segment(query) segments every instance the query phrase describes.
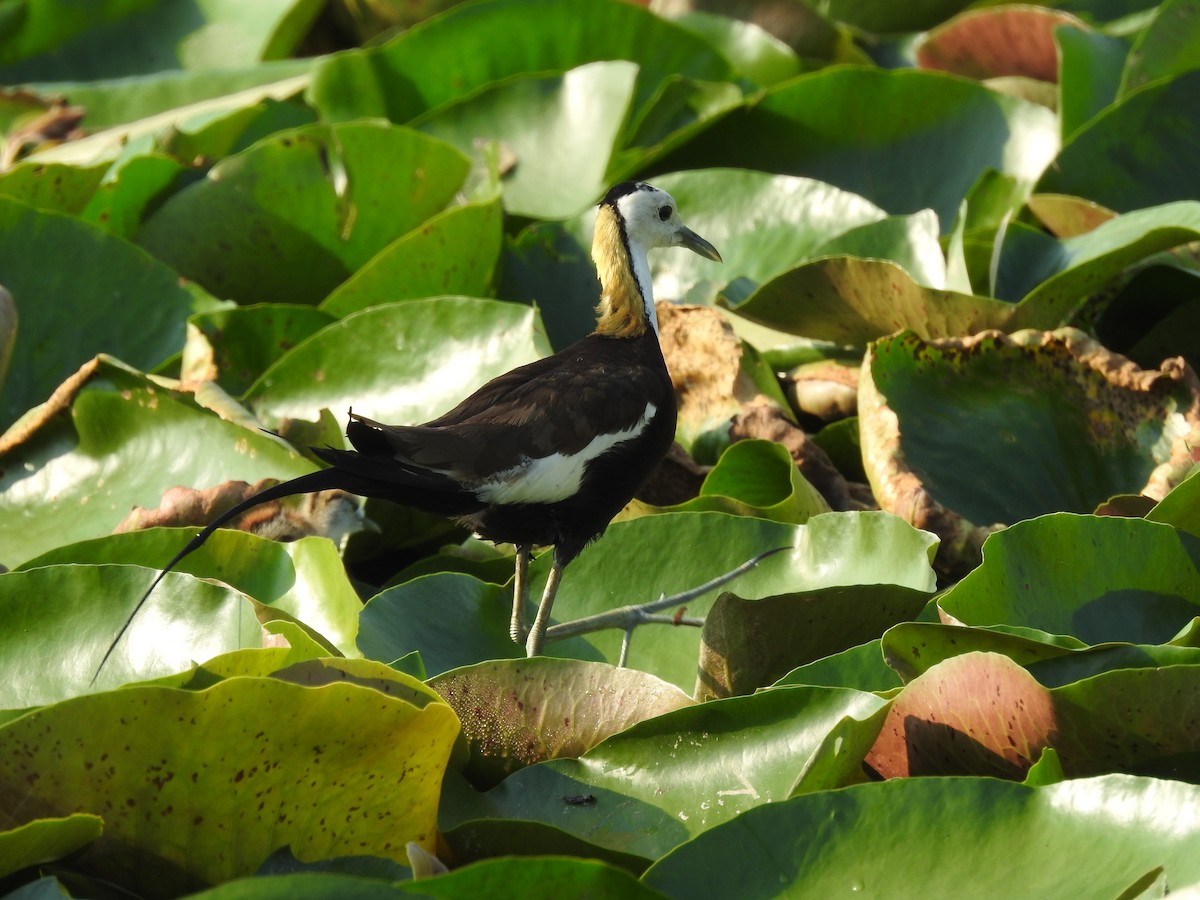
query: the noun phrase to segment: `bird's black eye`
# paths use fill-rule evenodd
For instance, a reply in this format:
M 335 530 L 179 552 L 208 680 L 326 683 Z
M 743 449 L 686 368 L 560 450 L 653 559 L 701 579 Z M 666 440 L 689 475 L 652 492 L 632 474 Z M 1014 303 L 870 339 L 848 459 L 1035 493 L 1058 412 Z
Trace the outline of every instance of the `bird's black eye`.
M 665 205 L 659 209 L 658 214 L 661 221 L 667 221 L 671 216 L 673 212 L 671 205 Z

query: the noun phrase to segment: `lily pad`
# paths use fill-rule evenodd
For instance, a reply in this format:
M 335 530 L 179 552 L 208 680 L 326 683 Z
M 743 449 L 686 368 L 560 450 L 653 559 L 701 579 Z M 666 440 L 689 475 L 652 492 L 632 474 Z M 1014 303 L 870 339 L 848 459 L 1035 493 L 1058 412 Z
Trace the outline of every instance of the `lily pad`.
M 547 354 L 548 349 L 537 329 L 537 313 L 529 307 L 470 297 L 449 297 L 397 302 L 376 306 L 351 314 L 311 336 L 277 360 L 249 389 L 243 399 L 266 422 L 275 423 L 286 418 L 314 421 L 322 409 L 329 409 L 344 428 L 350 406 L 369 417 L 393 424 L 419 423 L 444 413 L 492 377 Z
M 729 65 L 712 46 L 677 26 L 638 7 L 609 0 L 568 8 L 527 0 L 498 2 L 494 0 L 446 12 L 376 48 L 335 55 L 323 61 L 315 71 L 309 98 L 327 121 L 383 116 L 399 124 L 523 73 L 561 73 L 599 60 L 631 60 L 639 64 L 638 105 L 648 99 L 667 75 L 714 81 L 726 80 L 731 74 Z
M 466 175 L 468 160 L 451 147 L 412 131 L 373 121 L 331 126 L 318 125 L 272 134 L 252 147 L 217 163 L 204 180 L 175 194 L 146 220 L 136 237 L 139 245 L 215 294 L 242 302 L 319 302 L 345 278 L 391 242 L 445 207 Z M 232 232 L 226 225 L 235 219 L 242 225 Z
M 1055 38 L 1055 28 L 1064 25 L 1083 27 L 1079 19 L 1067 13 L 1035 7 L 1009 7 L 973 10 L 961 14 L 931 30 L 918 45 L 916 52 L 918 64 L 923 68 L 940 70 L 979 80 L 1007 76 L 1021 76 L 1053 83 L 1058 82 L 1059 62 Z
M 1195 576 L 1200 554 L 1200 539 L 1167 525 L 1135 519 L 1057 514 L 1019 523 L 987 539 L 984 563 L 939 599 L 939 607 L 956 621 L 971 625 L 1007 624 L 1033 627 L 1055 634 L 1072 635 L 1092 644 L 1110 641 L 1156 644 L 1167 642 L 1200 612 L 1200 585 Z M 1088 565 L 1078 565 L 1080 548 L 1087 548 Z
M 760 898 L 831 896 L 857 887 L 899 897 L 906 888 L 892 889 L 898 881 L 921 884 L 922 896 L 934 900 L 961 898 L 965 883 L 974 891 L 1017 896 L 1069 896 L 1100 900 L 1116 897 L 1152 870 L 1166 869 L 1172 884 L 1195 884 L 1200 878 L 1194 847 L 1200 829 L 1192 812 L 1200 799 L 1200 788 L 1151 778 L 1108 776 L 1035 788 L 994 779 L 962 778 L 905 779 L 810 794 L 756 808 L 676 849 L 645 872 L 643 882 L 676 898 L 709 895 Z M 927 824 L 933 814 L 951 825 L 937 842 L 929 842 Z M 1168 832 L 1158 826 L 1165 820 L 1175 824 Z
M 404 860 L 407 840 L 434 849 L 438 788 L 459 725 L 451 709 L 437 702 L 421 708 L 356 683 L 303 687 L 273 678 L 232 678 L 201 691 L 143 686 L 68 700 L 9 722 L 1 730 L 0 825 L 13 828 L 36 817 L 94 810 L 104 818 L 105 832 L 75 864 L 82 870 L 135 887 L 141 894 L 175 894 L 253 873 L 272 851 L 286 845 L 308 860 L 358 852 Z M 219 745 L 206 740 L 206 736 L 221 734 Z M 145 828 L 148 815 L 156 827 Z
M 72 566 L 68 564 L 0 575 L 0 615 L 4 622 L 4 674 L 0 708 L 19 709 L 52 703 L 76 695 L 187 669 L 195 659 L 204 659 L 232 649 L 262 646 L 262 628 L 242 595 L 230 589 L 193 581 L 189 576 L 167 576 L 174 580 L 188 580 L 188 590 L 156 592 L 140 611 L 111 657 L 105 660 L 108 649 L 156 573 L 130 566 Z M 90 623 L 86 629 L 79 628 L 81 620 Z
M 466 774 L 477 787 L 490 787 L 521 767 L 548 759 L 580 756 L 605 739 L 639 721 L 694 704 L 684 692 L 646 673 L 595 663 L 537 658 L 526 660 L 491 661 L 445 673 L 432 679 L 430 684 L 458 714 L 474 755 Z
M 688 839 L 738 817 L 751 808 L 785 800 L 809 758 L 836 724 L 852 714 L 863 718 L 886 703 L 871 694 L 837 688 L 791 687 L 697 705 L 640 722 L 612 737 L 578 759 L 558 759 L 521 769 L 486 793 L 449 796 L 442 812 L 442 827 L 452 845 L 483 816 L 547 824 L 606 849 L 654 859 Z M 593 797 L 585 803 L 569 803 L 572 797 Z
M 251 482 L 267 477 L 284 478 L 313 471 L 314 465 L 276 438 L 229 423 L 199 409 L 146 377 L 112 361 L 101 360 L 79 395 L 45 411 L 46 420 L 30 432 L 19 446 L 8 451 L 0 483 L 0 536 L 6 564 L 11 566 L 65 544 L 109 534 L 134 505 L 154 509 L 165 491 L 179 484 L 200 489 L 235 478 Z M 56 414 L 69 404 L 70 418 Z
M 335 546 L 326 539 L 309 537 L 286 543 L 267 540 L 245 532 L 221 529 L 176 565 L 174 571 L 216 579 L 269 606 L 279 609 L 310 627 L 344 655 L 359 655 L 355 645 L 361 603 L 346 574 Z M 63 565 L 138 565 L 162 569 L 195 534 L 197 529 L 154 528 L 65 545 L 26 562 L 21 569 Z M 186 581 L 160 584 L 153 596 L 170 596 L 173 586 L 188 594 L 193 589 Z
M 748 693 L 774 683 L 795 668 L 857 645 L 897 623 L 917 616 L 932 594 L 908 586 L 884 584 L 864 584 L 785 595 L 747 602 L 730 592 L 722 594 L 709 612 L 702 632 L 697 694 L 700 699 Z
M 72 854 L 98 838 L 103 833 L 103 820 L 98 816 L 85 813 L 77 813 L 63 817 L 39 819 L 0 833 L 0 877 L 7 876 L 25 867 L 53 861 Z
M 776 521 L 801 524 L 813 516 L 830 511 L 827 503 L 800 473 L 785 447 L 772 441 L 744 440 L 730 445 L 701 485 L 699 497 L 672 508 L 681 511 L 713 510 L 743 515 L 756 515 Z
M 340 317 L 373 305 L 399 300 L 446 295 L 488 296 L 501 245 L 502 210 L 498 199 L 484 202 L 454 207 L 434 216 L 417 228 L 393 242 L 359 270 L 322 302 L 320 309 Z
M 981 172 L 990 167 L 1030 184 L 1039 177 L 1059 145 L 1057 117 L 1042 107 L 996 94 L 983 86 L 939 73 L 839 65 L 797 78 L 768 90 L 757 102 L 729 115 L 662 162 L 663 170 L 729 166 L 811 177 L 859 194 L 892 214 L 909 214 L 932 207 L 946 232 L 953 223 L 959 204 Z M 879 116 L 879 109 L 905 109 L 906 116 Z
M 990 331 L 968 339 L 925 342 L 909 331 L 877 342 L 869 349 L 860 383 L 859 404 L 864 463 L 880 506 L 942 536 L 944 552 L 939 565 L 960 574 L 975 564 L 983 538 L 998 526 L 1058 510 L 1086 512 L 1117 493 L 1138 491 L 1161 496 L 1190 469 L 1189 436 L 1196 427 L 1199 392 L 1194 374 L 1177 360 L 1168 360 L 1159 371 L 1142 371 L 1073 330 L 1047 333 L 1022 333 L 1009 337 Z
M 1085 124 L 1099 114 L 1116 99 L 1129 47 L 1127 40 L 1100 32 L 1074 27 L 1063 27 L 1056 30 L 1055 37 L 1061 59 L 1059 78 L 1059 111 L 1062 122 L 1062 134 L 1064 141 L 1068 140 Z
M 178 284 L 178 275 L 144 252 L 88 223 L 56 213 L 37 210 L 15 200 L 0 197 L 0 264 L 4 286 L 14 298 L 20 324 L 0 402 L 0 429 L 9 427 L 27 409 L 46 400 L 60 383 L 100 351 L 117 355 L 131 365 L 149 369 L 177 351 L 183 341 L 185 319 L 192 311 L 192 296 Z M 61 328 L 65 318 L 74 324 L 69 330 Z
M 1038 182 L 1037 191 L 1080 196 L 1121 212 L 1182 200 L 1200 200 L 1200 193 L 1189 176 L 1186 161 L 1200 152 L 1200 125 L 1190 113 L 1200 81 L 1200 71 L 1191 71 L 1128 93 L 1074 133 Z
M 506 208 L 510 213 L 535 218 L 558 219 L 577 214 L 604 193 L 612 157 L 633 97 L 638 71 L 636 64 L 620 60 L 590 63 L 560 74 L 519 76 L 443 107 L 416 121 L 414 126 L 469 153 L 481 139 L 499 141 L 514 157 L 515 166 L 502 183 Z M 582 102 L 592 113 L 581 121 L 577 111 Z
M 839 256 L 803 264 L 769 281 L 743 301 L 729 304 L 739 315 L 786 332 L 845 345 L 862 345 L 906 327 L 931 340 L 993 328 L 1003 328 L 1012 317 L 1014 306 L 996 300 L 922 286 L 895 262 Z

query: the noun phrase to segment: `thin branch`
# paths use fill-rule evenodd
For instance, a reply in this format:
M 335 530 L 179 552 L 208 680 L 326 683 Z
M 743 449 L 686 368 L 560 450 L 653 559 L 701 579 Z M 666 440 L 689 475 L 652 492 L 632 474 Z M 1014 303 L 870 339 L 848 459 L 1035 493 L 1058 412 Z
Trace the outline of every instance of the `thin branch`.
M 739 577 L 752 569 L 765 559 L 791 547 L 777 547 L 759 554 L 734 569 L 696 587 L 680 593 L 643 604 L 624 606 L 550 627 L 546 632 L 545 641 L 550 642 L 610 628 L 618 628 L 627 632 L 623 644 L 621 665 L 628 648 L 629 637 L 633 629 L 641 624 L 669 624 L 699 627 L 703 625 L 703 618 L 654 615 L 664 610 L 683 605 Z

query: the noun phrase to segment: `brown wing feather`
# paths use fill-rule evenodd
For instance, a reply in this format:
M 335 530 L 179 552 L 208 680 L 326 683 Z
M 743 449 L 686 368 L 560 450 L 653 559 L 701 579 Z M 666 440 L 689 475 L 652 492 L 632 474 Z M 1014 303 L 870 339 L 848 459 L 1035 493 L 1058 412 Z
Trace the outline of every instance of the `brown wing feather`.
M 494 378 L 448 413 L 420 426 L 387 426 L 357 416 L 347 432 L 358 451 L 372 455 L 389 455 L 415 465 L 448 472 L 467 482 L 484 480 L 491 474 L 511 468 L 525 458 L 541 458 L 556 452 L 573 455 L 598 435 L 624 430 L 643 416 L 648 398 L 657 405 L 674 400 L 663 395 L 670 390 L 655 336 L 650 332 L 646 339 L 616 339 L 592 334 L 562 352 Z

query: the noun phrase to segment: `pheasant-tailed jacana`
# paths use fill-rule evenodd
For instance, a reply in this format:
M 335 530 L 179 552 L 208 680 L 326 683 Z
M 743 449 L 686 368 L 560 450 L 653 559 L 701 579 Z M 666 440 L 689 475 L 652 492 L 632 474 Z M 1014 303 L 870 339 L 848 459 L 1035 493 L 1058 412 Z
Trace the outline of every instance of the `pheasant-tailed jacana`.
M 496 377 L 443 416 L 418 426 L 387 426 L 351 412 L 347 435 L 355 450 L 313 448 L 316 455 L 331 467 L 270 487 L 217 517 L 171 560 L 129 617 L 101 663 L 101 668 L 146 598 L 166 573 L 217 529 L 258 504 L 292 494 L 336 488 L 454 518 L 484 538 L 516 545 L 516 570 L 511 635 L 516 642 L 525 638 L 524 614 L 529 556 L 533 545 L 554 545 L 553 565 L 525 648 L 531 657 L 540 653 L 552 606 L 565 567 L 598 535 L 638 490 L 673 443 L 677 403 L 659 344 L 647 251 L 651 248 L 681 246 L 720 262 L 716 248 L 682 224 L 672 196 L 645 183 L 626 182 L 613 187 L 599 204 L 592 251 L 601 286 L 596 330 L 563 351 Z

